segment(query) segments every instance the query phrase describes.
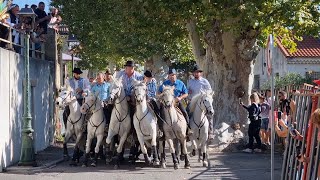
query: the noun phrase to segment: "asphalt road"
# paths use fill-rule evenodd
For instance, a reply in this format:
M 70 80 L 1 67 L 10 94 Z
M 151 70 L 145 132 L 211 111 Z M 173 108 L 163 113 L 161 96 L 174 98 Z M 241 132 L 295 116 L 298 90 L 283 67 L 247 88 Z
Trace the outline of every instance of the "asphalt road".
M 174 171 L 171 156 L 167 155 L 167 168 L 165 169 L 150 167 L 146 166 L 143 161 L 137 162 L 135 166 L 127 164 L 123 164 L 118 170 L 114 170 L 113 165 L 105 165 L 103 161 L 99 161 L 97 167 L 70 167 L 68 162 L 61 163 L 56 166 L 45 169 L 40 172 L 34 173 L 16 174 L 4 173 L 0 174 L 0 180 L 14 180 L 18 179 L 29 180 L 42 180 L 46 179 L 63 180 L 124 180 L 150 180 L 154 179 L 169 180 L 197 179 L 201 180 L 208 179 L 212 180 L 214 179 L 218 180 L 223 179 L 234 179 L 253 180 L 257 179 L 262 180 L 270 180 L 270 154 L 257 154 L 235 153 L 219 153 L 210 155 L 210 168 L 202 167 L 202 164 L 198 162 L 196 157 L 191 158 L 191 169 L 183 169 L 183 161 L 180 165 L 180 169 Z M 281 159 L 280 155 L 276 155 L 275 171 L 276 179 L 280 179 L 281 165 Z

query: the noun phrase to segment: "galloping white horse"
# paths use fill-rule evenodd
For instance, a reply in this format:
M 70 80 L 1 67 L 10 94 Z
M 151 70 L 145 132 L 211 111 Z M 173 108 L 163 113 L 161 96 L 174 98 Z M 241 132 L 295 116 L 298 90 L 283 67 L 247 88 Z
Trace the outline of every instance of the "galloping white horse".
M 193 97 L 190 103 L 190 111 L 193 115 L 190 119 L 190 124 L 191 128 L 194 132 L 190 138 L 190 139 L 192 143 L 193 150 L 192 155 L 195 155 L 195 152 L 198 148 L 199 156 L 199 160 L 200 162 L 200 157 L 202 153 L 202 158 L 203 166 L 206 167 L 208 166 L 207 148 L 207 144 L 209 127 L 209 122 L 207 118 L 207 116 L 212 116 L 214 112 L 212 104 L 213 100 L 212 96 L 213 96 L 214 92 L 212 91 L 205 91 L 207 92 L 202 92 Z
M 103 111 L 102 103 L 97 94 L 90 94 L 85 98 L 85 103 L 82 105 L 81 109 L 81 113 L 85 114 L 91 111 L 92 115 L 88 121 L 87 128 L 86 154 L 83 166 L 87 166 L 92 140 L 95 136 L 97 138 L 97 142 L 95 148 L 95 155 L 94 160 L 91 165 L 95 167 L 97 164 L 97 159 L 100 145 L 103 143 L 103 139 L 105 134 L 105 119 Z
M 75 147 L 73 156 L 72 160 L 73 160 L 72 166 L 73 165 L 77 162 L 79 162 L 79 143 L 82 137 L 83 131 L 82 132 L 82 127 L 84 119 L 84 115 L 81 114 L 80 110 L 80 106 L 76 98 L 70 88 L 65 88 L 67 89 L 61 89 L 59 95 L 59 96 L 56 100 L 56 104 L 61 108 L 66 108 L 64 107 L 68 106 L 70 110 L 70 115 L 68 116 L 67 123 L 66 131 L 63 144 L 64 152 L 64 156 L 67 157 L 68 155 L 67 147 L 67 143 L 72 136 L 75 135 L 76 137 Z
M 146 148 L 145 143 L 150 143 L 151 140 L 151 153 L 153 157 L 153 165 L 157 167 L 160 163 L 159 162 L 157 150 L 157 118 L 156 116 L 148 106 L 147 103 L 147 88 L 145 83 L 140 81 L 134 81 L 134 94 L 136 102 L 136 111 L 133 118 L 134 127 L 136 131 L 143 155 L 144 155 L 145 161 L 148 165 L 149 164 L 151 163 L 147 153 L 147 149 Z
M 165 123 L 164 121 L 163 127 L 166 140 L 169 145 L 169 149 L 172 156 L 174 165 L 174 169 L 178 169 L 179 168 L 178 164 L 178 160 L 176 154 L 176 150 L 173 142 L 176 138 L 181 143 L 182 151 L 183 156 L 184 154 L 185 160 L 185 168 L 190 168 L 189 158 L 188 157 L 187 153 L 186 140 L 186 136 L 187 124 L 182 112 L 175 107 L 174 88 L 173 86 L 164 86 L 163 91 L 163 92 L 160 96 L 160 98 L 163 104 L 163 109 L 162 107 Z M 166 166 L 164 161 L 165 158 L 163 153 L 162 152 L 161 154 L 161 166 L 164 167 Z M 158 151 L 163 152 L 163 147 L 161 142 Z
M 120 160 L 122 157 L 121 152 L 122 154 L 123 147 L 126 140 L 130 131 L 131 131 L 131 121 L 129 111 L 129 106 L 126 97 L 124 89 L 122 83 L 122 78 L 118 79 L 114 78 L 110 88 L 110 96 L 109 103 L 114 104 L 114 107 L 112 111 L 109 127 L 108 134 L 106 141 L 106 142 L 109 146 L 112 140 L 112 139 L 115 135 L 119 135 L 120 136 L 120 140 L 117 149 L 117 156 L 116 160 L 115 169 L 119 167 Z

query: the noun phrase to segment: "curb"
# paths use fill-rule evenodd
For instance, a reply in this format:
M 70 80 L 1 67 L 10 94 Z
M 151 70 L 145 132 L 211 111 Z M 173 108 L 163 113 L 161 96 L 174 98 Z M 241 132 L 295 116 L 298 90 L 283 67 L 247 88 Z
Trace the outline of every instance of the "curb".
M 6 173 L 10 173 L 25 174 L 31 174 L 39 172 L 42 170 L 50 168 L 64 161 L 64 159 L 63 157 L 56 160 L 46 163 L 41 166 L 37 167 L 29 167 L 17 166 L 13 166 L 6 168 L 4 172 Z

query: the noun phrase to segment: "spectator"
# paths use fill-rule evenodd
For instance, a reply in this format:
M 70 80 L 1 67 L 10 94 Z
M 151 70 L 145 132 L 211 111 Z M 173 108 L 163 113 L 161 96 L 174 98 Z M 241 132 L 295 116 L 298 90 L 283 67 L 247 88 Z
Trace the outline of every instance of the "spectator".
M 250 121 L 248 132 L 249 140 L 249 142 L 248 147 L 244 150 L 242 151 L 245 152 L 249 152 L 249 153 L 254 151 L 257 152 L 261 152 L 261 139 L 259 133 L 260 133 L 261 123 L 261 118 L 260 116 L 261 110 L 258 103 L 259 102 L 259 98 L 257 94 L 255 93 L 254 93 L 250 95 L 250 99 L 252 104 L 249 106 L 245 106 L 241 101 L 240 104 L 248 111 L 249 115 L 248 117 Z M 254 137 L 257 143 L 257 146 L 254 150 L 253 142 L 254 144 Z
M 286 117 L 283 119 L 289 120 L 289 117 L 288 117 L 290 114 L 290 101 L 291 100 L 287 99 L 287 93 L 284 91 L 280 91 L 278 96 L 279 98 L 279 109 Z
M 56 8 L 52 8 L 51 11 L 52 12 L 48 14 L 52 16 L 51 17 L 50 21 L 48 25 L 48 27 L 56 30 L 57 32 L 59 29 L 58 30 L 59 26 L 60 22 L 61 24 L 62 19 L 60 15 L 58 13 L 58 9 Z
M 110 69 L 107 68 L 105 74 L 105 81 L 109 83 L 110 83 L 112 79 L 112 75 Z
M 44 2 L 39 2 L 38 7 L 35 11 L 35 13 L 37 16 L 36 23 L 38 23 L 41 29 L 42 27 L 45 35 L 46 33 L 47 35 L 47 29 L 48 23 L 51 18 L 51 16 L 48 16 L 44 10 L 45 9 L 45 5 Z
M 320 108 L 318 108 L 312 113 L 311 117 L 311 121 L 315 126 L 315 128 L 320 128 Z M 308 157 L 304 154 L 297 154 L 296 158 L 301 162 L 305 162 L 309 163 L 310 161 L 310 157 Z M 294 135 L 291 131 L 290 134 L 293 138 L 301 141 L 303 140 L 303 136 L 296 130 L 294 130 L 296 135 Z M 320 166 L 319 164 L 317 174 L 318 180 L 320 177 Z M 319 144 L 320 141 L 320 130 L 317 135 L 317 140 Z M 300 146 L 299 148 L 301 148 Z M 317 160 L 316 162 L 318 162 Z
M 7 19 L 7 23 L 12 29 L 12 39 L 13 43 L 18 44 L 20 44 L 20 38 L 18 29 L 20 29 L 20 26 L 18 18 L 18 14 L 20 10 L 19 11 L 19 6 L 16 4 L 12 4 L 8 10 L 9 16 L 11 16 Z M 14 46 L 15 51 L 19 53 L 20 51 L 20 47 L 15 45 Z
M 32 3 L 31 7 L 33 10 L 34 12 L 37 8 L 37 5 L 33 4 Z
M 0 17 L 1 20 L 0 23 L 1 21 L 0 26 L 0 38 L 5 39 L 7 40 L 8 38 L 9 32 L 8 28 L 4 25 L 2 24 L 8 24 L 7 21 L 7 20 L 9 17 L 9 16 L 7 13 L 5 14 Z M 1 48 L 5 48 L 7 43 L 2 41 L 0 41 L 0 46 Z
M 264 96 L 260 96 L 259 99 L 260 99 L 261 107 L 261 116 L 262 122 L 261 126 L 260 135 L 262 139 L 262 143 L 269 145 L 270 145 L 269 137 L 267 133 L 269 130 L 269 116 L 271 108 L 269 103 L 266 100 Z

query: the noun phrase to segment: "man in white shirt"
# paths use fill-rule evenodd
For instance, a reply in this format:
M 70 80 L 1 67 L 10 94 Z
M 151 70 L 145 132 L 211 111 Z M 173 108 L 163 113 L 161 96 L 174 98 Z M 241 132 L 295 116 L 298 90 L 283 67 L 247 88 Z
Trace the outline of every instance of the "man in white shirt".
M 189 80 L 187 84 L 187 87 L 189 96 L 188 97 L 190 101 L 195 95 L 196 95 L 202 91 L 212 90 L 211 86 L 207 79 L 206 79 L 202 77 L 202 72 L 203 72 L 196 64 L 193 69 L 193 76 L 194 78 Z M 209 121 L 209 139 L 212 139 L 213 137 L 213 124 L 212 120 L 213 120 L 212 116 L 207 116 L 207 117 Z

